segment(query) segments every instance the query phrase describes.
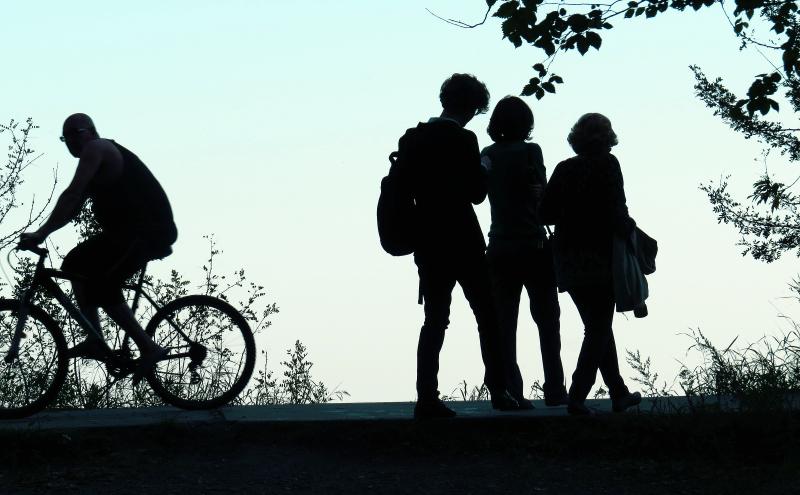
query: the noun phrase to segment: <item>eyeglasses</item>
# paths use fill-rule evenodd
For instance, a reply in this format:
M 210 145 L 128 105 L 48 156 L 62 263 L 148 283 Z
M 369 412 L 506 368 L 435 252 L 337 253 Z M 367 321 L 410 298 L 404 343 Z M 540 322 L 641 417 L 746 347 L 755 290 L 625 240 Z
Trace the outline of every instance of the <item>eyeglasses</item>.
M 88 128 L 79 128 L 77 129 L 71 130 L 70 129 L 69 134 L 78 134 L 82 132 L 86 132 L 92 130 Z M 65 142 L 69 137 L 63 135 L 59 137 L 59 138 L 61 142 Z

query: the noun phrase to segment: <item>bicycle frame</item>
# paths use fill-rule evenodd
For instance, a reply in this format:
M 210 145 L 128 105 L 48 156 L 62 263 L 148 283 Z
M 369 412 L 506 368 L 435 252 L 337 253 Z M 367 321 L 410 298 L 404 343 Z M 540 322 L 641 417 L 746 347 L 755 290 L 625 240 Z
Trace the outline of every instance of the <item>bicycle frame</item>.
M 110 359 L 114 359 L 114 351 L 105 340 L 100 330 L 95 328 L 88 319 L 53 279 L 76 281 L 83 279 L 83 277 L 65 272 L 57 269 L 47 268 L 43 265 L 48 252 L 45 248 L 29 248 L 28 250 L 38 255 L 39 257 L 30 286 L 25 290 L 20 299 L 19 313 L 14 335 L 8 353 L 4 358 L 6 363 L 12 362 L 17 356 L 30 306 L 36 291 L 42 288 L 48 295 L 52 296 L 85 331 L 92 334 L 99 339 Z M 137 282 L 133 284 L 123 284 L 122 289 L 134 290 L 134 296 L 131 306 L 134 315 L 142 296 L 158 311 L 162 306 L 143 289 L 146 268 L 146 264 L 140 271 Z M 165 318 L 172 328 L 182 336 L 186 342 L 191 342 L 188 336 L 171 318 Z M 174 359 L 190 356 L 189 352 L 169 354 L 168 359 Z M 125 350 L 129 348 L 130 337 L 126 331 L 121 349 Z
M 11 348 L 0 353 L 10 368 L 19 362 L 19 373 L 9 374 L 12 383 L 28 387 L 28 361 L 45 362 L 52 377 L 42 381 L 43 386 L 24 396 L 23 400 L 0 404 L 0 417 L 15 417 L 37 411 L 54 400 L 66 377 L 68 358 L 98 361 L 106 367 L 90 364 L 93 383 L 103 381 L 105 393 L 110 394 L 115 383 L 133 374 L 135 384 L 145 377 L 155 394 L 169 404 L 190 409 L 217 407 L 230 401 L 243 390 L 252 373 L 255 362 L 255 341 L 245 318 L 226 301 L 208 294 L 182 295 L 167 302 L 160 297 L 159 286 L 146 281 L 145 267 L 121 287 L 128 291 L 125 298 L 134 311 L 142 302 L 145 307 L 137 320 L 146 319 L 145 331 L 161 350 L 156 354 L 147 354 L 145 349 L 138 358 L 131 352 L 122 352 L 130 337 L 127 331 L 137 330 L 124 323 L 131 319 L 123 313 L 121 321 L 125 326 L 103 329 L 102 322 L 92 323 L 92 315 L 83 314 L 60 280 L 89 283 L 92 279 L 48 267 L 47 249 L 25 249 L 38 255 L 38 261 L 29 263 L 30 271 L 17 289 L 18 300 L 2 300 L 4 342 Z M 76 347 L 68 350 L 61 328 L 68 317 L 88 333 L 101 339 L 103 343 L 94 353 L 81 353 Z M 50 335 L 55 352 L 49 351 L 42 353 L 36 336 L 42 331 Z M 232 343 L 223 340 L 225 331 L 233 331 Z M 181 359 L 162 366 L 157 363 L 174 359 Z M 39 325 L 27 325 L 26 319 L 35 320 Z M 216 379 L 217 375 L 235 379 Z M 110 333 L 109 343 L 103 337 Z M 56 308 L 61 306 L 68 316 Z
M 108 354 L 112 355 L 112 349 L 105 341 L 100 330 L 95 328 L 84 314 L 77 307 L 53 279 L 60 279 L 74 281 L 80 281 L 82 277 L 59 270 L 45 267 L 44 265 L 48 250 L 41 248 L 32 248 L 28 250 L 39 256 L 31 283 L 21 296 L 17 323 L 8 354 L 4 358 L 8 364 L 15 359 L 19 351 L 19 347 L 29 312 L 29 308 L 36 293 L 40 288 L 56 300 L 79 325 L 88 333 L 92 334 L 99 339 Z M 143 292 L 142 287 L 144 280 L 144 267 L 136 284 L 126 284 L 122 287 L 135 291 L 133 306 L 134 312 L 138 305 L 141 294 L 158 309 L 158 304 L 147 294 Z M 126 333 L 123 345 L 127 347 L 129 338 Z
M 95 328 L 82 312 L 76 307 L 65 293 L 53 279 L 80 280 L 81 277 L 69 274 L 60 270 L 45 268 L 44 263 L 48 250 L 41 248 L 32 248 L 28 250 L 39 256 L 31 283 L 23 293 L 19 301 L 20 305 L 17 323 L 9 351 L 5 358 L 6 363 L 11 362 L 17 355 L 24 328 L 27 320 L 31 303 L 37 291 L 41 287 L 60 304 L 75 321 L 88 333 L 95 335 L 102 343 L 109 355 L 113 352 L 103 338 L 100 330 Z

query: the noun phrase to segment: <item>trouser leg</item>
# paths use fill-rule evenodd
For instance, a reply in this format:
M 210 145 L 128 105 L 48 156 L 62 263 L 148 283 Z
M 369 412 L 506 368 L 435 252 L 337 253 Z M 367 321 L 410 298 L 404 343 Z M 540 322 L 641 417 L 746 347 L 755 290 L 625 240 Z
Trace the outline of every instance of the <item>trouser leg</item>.
M 626 395 L 630 392 L 625 384 L 620 372 L 617 353 L 614 336 L 612 331 L 607 341 L 606 350 L 599 364 L 599 370 L 609 392 L 609 396 L 613 399 Z
M 616 350 L 613 341 L 612 324 L 614 308 L 613 294 L 610 289 L 605 286 L 590 286 L 577 288 L 569 291 L 570 295 L 575 303 L 584 325 L 584 338 L 569 393 L 571 400 L 575 402 L 584 402 L 595 382 L 597 370 L 602 366 L 603 370 L 603 378 L 609 388 L 609 392 L 612 397 L 621 394 L 625 386 L 619 371 Z
M 452 291 L 455 285 L 455 277 L 444 270 L 438 269 L 434 266 L 420 266 L 418 270 L 420 278 L 420 286 L 423 295 L 425 319 L 420 334 L 417 351 L 417 377 L 416 386 L 419 400 L 423 400 L 436 397 L 438 392 L 438 383 L 439 357 L 443 344 L 446 329 L 449 323 L 449 316 Z
M 533 265 L 529 275 L 525 281 L 525 285 L 529 296 L 531 315 L 538 329 L 544 376 L 543 390 L 546 397 L 558 397 L 562 395 L 565 387 L 564 373 L 560 353 L 561 348 L 560 329 L 560 308 L 551 253 L 549 249 L 540 249 L 535 252 Z
M 503 366 L 500 336 L 498 329 L 497 319 L 491 292 L 491 285 L 486 257 L 482 255 L 470 258 L 460 265 L 458 276 L 458 281 L 461 286 L 476 319 L 479 334 L 481 353 L 485 369 L 484 383 L 492 394 L 500 393 L 506 389 L 506 381 Z
M 523 381 L 517 358 L 517 332 L 520 297 L 523 283 L 519 266 L 514 266 L 513 260 L 499 253 L 493 253 L 491 249 L 488 256 L 492 289 L 496 311 L 502 351 L 502 363 L 509 392 L 516 397 L 524 397 Z

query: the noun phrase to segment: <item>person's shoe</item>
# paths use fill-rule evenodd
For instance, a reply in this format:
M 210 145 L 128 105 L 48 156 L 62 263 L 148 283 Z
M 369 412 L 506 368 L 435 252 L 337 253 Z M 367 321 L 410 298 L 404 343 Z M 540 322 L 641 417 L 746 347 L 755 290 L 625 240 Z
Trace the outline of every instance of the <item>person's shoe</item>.
M 565 389 L 561 391 L 561 392 L 555 395 L 545 395 L 544 400 L 546 406 L 551 407 L 567 405 L 569 404 L 569 396 Z
M 515 396 L 513 397 L 517 404 L 517 410 L 531 410 L 536 409 L 532 401 L 520 396 Z
M 105 360 L 108 356 L 107 351 L 101 342 L 95 338 L 89 338 L 75 345 L 74 347 L 67 349 L 66 354 L 68 359 L 78 358 L 98 360 L 99 361 Z
M 456 413 L 445 405 L 443 401 L 436 397 L 437 398 L 422 399 L 417 401 L 414 410 L 414 419 L 441 419 L 452 418 L 456 416 Z
M 620 397 L 614 398 L 612 400 L 612 408 L 613 412 L 618 413 L 624 412 L 627 408 L 635 406 L 640 404 L 642 398 L 640 392 L 636 392 L 632 393 L 628 393 Z
M 491 394 L 491 400 L 492 408 L 497 410 L 504 411 L 510 411 L 519 409 L 518 402 L 511 396 L 509 392 L 503 390 L 501 393 Z
M 158 350 L 152 352 L 140 358 L 137 366 L 131 377 L 132 383 L 133 386 L 137 386 L 141 381 L 152 369 L 157 363 L 167 357 L 170 350 L 158 347 Z
M 596 415 L 596 411 L 588 407 L 584 404 L 575 402 L 569 402 L 567 406 L 567 410 L 568 414 L 576 416 L 592 416 Z

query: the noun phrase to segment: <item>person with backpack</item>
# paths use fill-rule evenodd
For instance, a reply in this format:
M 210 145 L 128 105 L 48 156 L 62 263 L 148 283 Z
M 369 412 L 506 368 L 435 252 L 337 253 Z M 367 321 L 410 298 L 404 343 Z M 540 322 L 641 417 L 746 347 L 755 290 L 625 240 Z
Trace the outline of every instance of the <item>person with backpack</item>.
M 474 116 L 487 110 L 490 95 L 484 84 L 472 75 L 456 73 L 441 85 L 440 98 L 443 109 L 441 114 L 408 130 L 400 139 L 395 165 L 382 186 L 382 197 L 393 189 L 396 199 L 404 196 L 397 190 L 407 190 L 406 202 L 413 200 L 413 228 L 409 233 L 420 280 L 420 298 L 424 306 L 424 322 L 420 332 L 417 354 L 417 401 L 414 411 L 415 419 L 452 418 L 456 414 L 439 399 L 438 385 L 439 357 L 448 325 L 452 292 L 457 282 L 461 286 L 477 321 L 481 352 L 485 370 L 484 382 L 489 390 L 493 407 L 502 410 L 516 409 L 517 405 L 506 389 L 497 323 L 491 293 L 484 238 L 472 205 L 481 203 L 487 195 L 486 171 L 481 164 L 477 136 L 464 127 Z M 388 228 L 381 228 L 381 205 L 379 201 L 379 228 L 383 245 Z
M 533 404 L 524 396 L 522 375 L 517 361 L 516 335 L 521 292 L 524 286 L 529 296 L 531 314 L 538 329 L 544 376 L 543 389 L 545 404 L 549 406 L 566 405 L 568 400 L 560 354 L 561 345 L 559 321 L 560 313 L 551 247 L 545 228 L 538 219 L 537 207 L 546 182 L 546 172 L 541 148 L 537 143 L 529 142 L 534 124 L 533 112 L 523 100 L 514 96 L 507 96 L 498 102 L 490 118 L 488 134 L 495 143 L 482 150 L 482 161 L 488 172 L 488 195 L 491 207 L 491 225 L 489 233 L 488 259 L 500 328 L 508 388 L 521 409 L 533 409 Z
M 619 143 L 608 118 L 598 113 L 589 113 L 580 117 L 569 133 L 568 141 L 577 155 L 557 165 L 546 187 L 537 212 L 542 223 L 555 225 L 554 259 L 559 290 L 568 292 L 578 310 L 585 328 L 583 341 L 570 388 L 568 410 L 569 414 L 584 415 L 594 413 L 584 403 L 595 381 L 598 368 L 609 393 L 613 411 L 620 412 L 641 402 L 641 394 L 628 391 L 620 372 L 612 325 L 615 303 L 612 263 L 613 240 L 615 236 L 626 238 L 635 230 L 635 223 L 628 213 L 620 164 L 610 150 Z

